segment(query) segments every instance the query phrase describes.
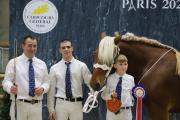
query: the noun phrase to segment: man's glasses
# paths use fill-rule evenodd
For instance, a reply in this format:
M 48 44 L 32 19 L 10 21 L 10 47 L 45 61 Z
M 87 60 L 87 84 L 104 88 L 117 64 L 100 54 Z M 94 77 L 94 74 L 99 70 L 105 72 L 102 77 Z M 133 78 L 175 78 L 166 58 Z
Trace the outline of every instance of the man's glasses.
M 70 46 L 64 46 L 60 48 L 63 49 L 67 49 L 65 48 L 69 49 L 72 47 Z

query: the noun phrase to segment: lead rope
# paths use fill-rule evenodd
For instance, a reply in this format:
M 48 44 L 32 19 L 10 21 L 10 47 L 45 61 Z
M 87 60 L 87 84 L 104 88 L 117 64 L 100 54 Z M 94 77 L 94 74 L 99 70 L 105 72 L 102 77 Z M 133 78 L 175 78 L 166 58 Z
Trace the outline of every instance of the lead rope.
M 89 113 L 93 108 L 97 108 L 98 106 L 98 102 L 97 97 L 100 92 L 105 91 L 103 90 L 107 87 L 105 85 L 98 91 L 94 91 L 93 89 L 89 87 L 90 88 L 90 92 L 88 93 L 88 97 L 82 109 L 83 112 L 85 113 Z M 105 76 L 105 81 L 110 72 L 112 68 L 112 66 L 107 72 Z
M 144 73 L 146 74 L 143 74 L 143 75 L 139 81 L 138 84 L 142 81 L 142 80 L 148 73 L 161 59 L 168 53 L 172 50 L 172 48 L 167 51 L 160 57 L 159 58 L 149 69 Z
M 82 110 L 84 113 L 88 113 L 94 108 L 98 107 L 98 102 L 97 97 L 99 93 L 103 91 L 106 87 L 104 86 L 101 90 L 97 91 L 94 92 L 94 91 L 89 92 L 88 95 L 89 95 L 84 105 Z

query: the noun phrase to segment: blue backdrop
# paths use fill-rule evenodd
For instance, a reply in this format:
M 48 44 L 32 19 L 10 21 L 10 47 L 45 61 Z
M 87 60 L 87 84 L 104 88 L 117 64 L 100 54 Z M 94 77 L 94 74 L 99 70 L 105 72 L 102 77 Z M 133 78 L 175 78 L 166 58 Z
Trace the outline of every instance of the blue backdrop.
M 107 32 L 107 34 L 112 35 L 115 31 L 119 31 L 123 33 L 127 32 L 131 32 L 141 36 L 144 36 L 155 39 L 163 43 L 174 47 L 180 51 L 180 33 L 179 35 L 180 27 L 180 14 L 179 7 L 180 3 L 175 0 L 164 0 L 160 1 L 154 0 L 50 0 L 57 8 L 59 15 L 59 19 L 57 24 L 55 28 L 51 31 L 45 34 L 39 34 L 31 32 L 25 25 L 22 18 L 23 10 L 26 5 L 31 0 L 10 0 L 10 59 L 13 55 L 13 43 L 16 38 L 18 42 L 18 54 L 21 54 L 22 51 L 21 46 L 21 42 L 23 37 L 29 34 L 33 35 L 39 38 L 38 50 L 37 55 L 40 59 L 44 60 L 47 64 L 48 68 L 59 60 L 60 56 L 58 50 L 58 41 L 63 38 L 72 38 L 75 49 L 74 56 L 83 62 L 87 63 L 88 67 L 92 70 L 93 58 L 93 52 L 97 46 L 99 42 L 99 33 L 103 31 Z M 99 97 L 99 102 L 103 104 L 102 106 L 94 110 L 89 114 L 84 115 L 86 120 L 105 120 L 105 109 L 104 102 Z M 177 115 L 173 115 L 174 119 L 178 119 Z M 47 112 L 45 104 L 44 105 L 44 112 Z M 87 89 L 85 86 L 85 96 L 87 93 Z M 46 115 L 43 119 L 47 119 Z

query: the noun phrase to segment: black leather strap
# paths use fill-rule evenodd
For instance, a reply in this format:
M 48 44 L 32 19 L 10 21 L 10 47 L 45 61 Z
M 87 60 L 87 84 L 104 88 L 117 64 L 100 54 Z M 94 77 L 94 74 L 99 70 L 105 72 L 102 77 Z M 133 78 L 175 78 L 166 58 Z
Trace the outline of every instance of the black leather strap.
M 68 101 L 73 102 L 79 101 L 83 101 L 83 98 L 82 97 L 74 98 L 65 98 L 57 97 L 57 98 Z
M 121 107 L 121 109 L 130 109 L 132 107 Z
M 19 101 L 26 102 L 32 104 L 38 103 L 42 100 L 33 100 L 35 99 L 30 100 L 22 99 L 18 99 Z

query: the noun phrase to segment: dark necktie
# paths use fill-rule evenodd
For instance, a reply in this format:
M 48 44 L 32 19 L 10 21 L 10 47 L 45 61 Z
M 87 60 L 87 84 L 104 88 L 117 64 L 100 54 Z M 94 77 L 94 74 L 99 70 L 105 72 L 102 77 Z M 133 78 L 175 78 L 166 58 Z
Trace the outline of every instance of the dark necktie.
M 35 80 L 34 69 L 32 63 L 33 62 L 32 59 L 29 59 L 29 96 L 35 97 L 33 96 L 35 96 L 34 92 L 35 94 Z
M 66 93 L 66 97 L 68 98 L 72 98 L 72 94 L 71 85 L 71 81 L 70 77 L 71 79 L 70 72 L 70 61 L 69 63 L 65 62 L 65 63 L 67 66 L 65 79 L 65 83 L 66 87 L 65 85 L 66 89 L 65 87 Z
M 117 98 L 121 100 L 121 96 L 122 86 L 122 77 L 119 77 L 119 80 L 116 87 Z

